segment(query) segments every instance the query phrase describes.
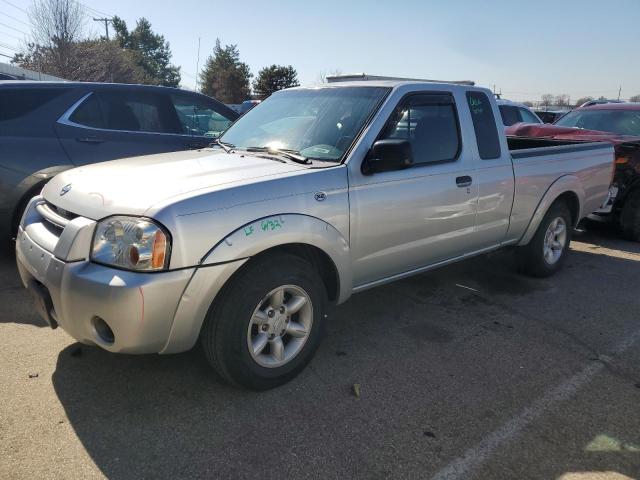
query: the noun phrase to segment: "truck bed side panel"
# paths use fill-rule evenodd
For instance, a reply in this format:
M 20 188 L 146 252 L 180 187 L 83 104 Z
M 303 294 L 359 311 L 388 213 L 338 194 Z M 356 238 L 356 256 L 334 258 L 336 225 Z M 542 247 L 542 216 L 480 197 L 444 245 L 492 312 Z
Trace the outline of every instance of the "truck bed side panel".
M 551 185 L 563 176 L 571 175 L 577 178 L 583 191 L 576 191 L 580 204 L 579 219 L 596 210 L 605 198 L 611 178 L 614 156 L 613 149 L 610 144 L 590 143 L 588 144 L 518 150 L 512 152 L 515 177 L 515 196 L 510 226 L 506 241 L 510 242 L 520 239 L 525 232 L 540 202 Z

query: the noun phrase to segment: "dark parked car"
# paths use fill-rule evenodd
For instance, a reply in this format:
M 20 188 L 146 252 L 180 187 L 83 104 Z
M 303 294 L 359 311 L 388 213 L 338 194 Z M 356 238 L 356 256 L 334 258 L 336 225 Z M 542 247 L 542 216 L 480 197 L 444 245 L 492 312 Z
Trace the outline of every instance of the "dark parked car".
M 239 115 L 220 102 L 204 95 L 179 89 L 154 86 L 65 82 L 0 81 L 0 240 L 7 239 L 14 233 L 27 200 L 37 193 L 49 179 L 61 171 L 78 166 L 125 157 L 205 147 L 236 119 Z

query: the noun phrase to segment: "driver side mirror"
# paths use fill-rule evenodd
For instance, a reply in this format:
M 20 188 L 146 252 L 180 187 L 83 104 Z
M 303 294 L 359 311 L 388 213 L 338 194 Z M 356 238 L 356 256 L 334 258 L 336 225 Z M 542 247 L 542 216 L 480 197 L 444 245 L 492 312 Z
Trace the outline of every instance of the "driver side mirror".
M 368 153 L 362 165 L 362 173 L 366 175 L 381 172 L 397 170 L 403 169 L 411 166 L 413 162 L 411 145 L 409 141 L 405 139 L 383 139 L 375 142 Z

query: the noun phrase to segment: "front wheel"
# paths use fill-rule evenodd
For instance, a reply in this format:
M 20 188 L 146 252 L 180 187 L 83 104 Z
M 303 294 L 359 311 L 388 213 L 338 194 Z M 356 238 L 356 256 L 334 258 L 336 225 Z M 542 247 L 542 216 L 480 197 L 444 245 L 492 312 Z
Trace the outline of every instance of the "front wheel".
M 564 203 L 556 203 L 550 207 L 529 244 L 518 249 L 518 258 L 520 270 L 524 273 L 537 277 L 546 277 L 551 275 L 561 268 L 568 252 L 571 239 L 572 225 L 571 214 Z
M 261 390 L 272 388 L 287 382 L 299 373 L 311 359 L 321 339 L 324 328 L 327 299 L 323 282 L 310 263 L 299 257 L 287 254 L 277 254 L 272 256 L 255 259 L 244 268 L 218 296 L 209 313 L 202 330 L 201 341 L 207 358 L 216 371 L 228 382 L 252 389 Z

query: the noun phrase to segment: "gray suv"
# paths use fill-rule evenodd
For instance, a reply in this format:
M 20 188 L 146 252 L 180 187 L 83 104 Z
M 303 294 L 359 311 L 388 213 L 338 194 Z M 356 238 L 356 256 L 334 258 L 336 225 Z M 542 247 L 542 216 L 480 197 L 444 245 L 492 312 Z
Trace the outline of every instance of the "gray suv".
M 65 82 L 0 81 L 0 241 L 11 238 L 15 233 L 23 210 L 29 199 L 39 192 L 45 183 L 59 172 L 78 166 L 125 157 L 205 147 L 237 118 L 238 114 L 220 102 L 204 95 L 172 88 L 138 85 Z

